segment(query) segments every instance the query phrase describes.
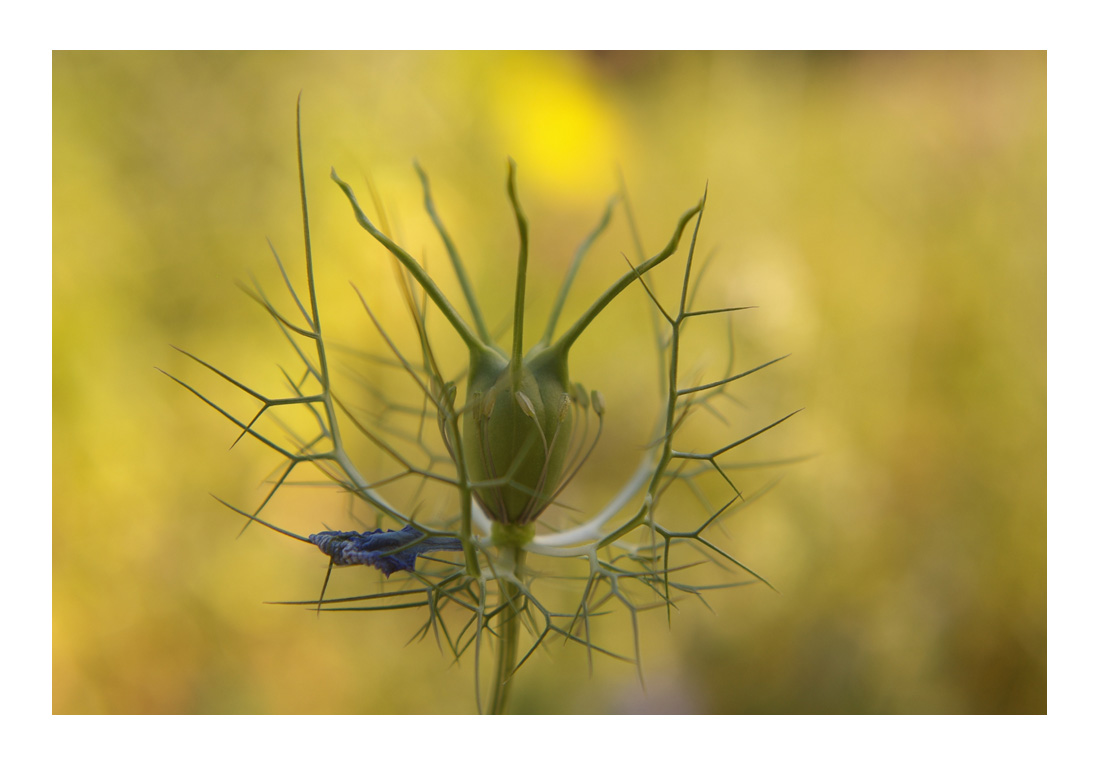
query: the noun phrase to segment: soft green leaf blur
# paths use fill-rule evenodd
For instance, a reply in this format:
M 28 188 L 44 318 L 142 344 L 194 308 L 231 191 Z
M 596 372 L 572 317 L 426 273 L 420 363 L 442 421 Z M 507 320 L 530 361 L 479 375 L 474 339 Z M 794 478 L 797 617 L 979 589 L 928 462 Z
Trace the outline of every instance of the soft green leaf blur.
M 782 476 L 774 491 L 724 522 L 725 548 L 776 584 L 712 592 L 706 607 L 686 600 L 669 627 L 663 611 L 642 614 L 643 693 L 633 667 L 599 658 L 590 677 L 584 650 L 556 644 L 523 667 L 512 695 L 516 712 L 899 713 L 1045 713 L 1046 707 L 1046 59 L 1045 53 L 823 54 L 461 54 L 56 53 L 54 57 L 54 386 L 53 693 L 56 713 L 466 713 L 474 711 L 472 660 L 453 665 L 431 640 L 404 645 L 423 621 L 419 613 L 323 614 L 263 602 L 316 598 L 326 570 L 324 555 L 262 528 L 247 529 L 210 494 L 250 509 L 262 498 L 277 455 L 237 436 L 233 426 L 153 367 L 178 375 L 247 419 L 256 406 L 170 347 L 181 346 L 268 394 L 286 393 L 279 365 L 296 370 L 295 358 L 264 311 L 234 285 L 254 277 L 277 304 L 288 305 L 265 235 L 303 288 L 302 240 L 294 138 L 294 104 L 301 91 L 305 160 L 323 321 L 336 342 L 383 354 L 349 280 L 405 344 L 414 337 L 387 258 L 358 226 L 328 172 L 332 165 L 368 199 L 367 178 L 377 188 L 396 239 L 423 260 L 465 314 L 460 292 L 421 203 L 413 159 L 429 173 L 441 215 L 464 256 L 492 329 L 509 326 L 517 239 L 504 188 L 508 155 L 517 161 L 519 194 L 531 225 L 528 346 L 537 338 L 569 260 L 624 176 L 649 253 L 664 245 L 678 216 L 709 189 L 699 255 L 715 254 L 698 295 L 698 308 L 758 305 L 733 317 L 739 371 L 788 352 L 792 357 L 730 388 L 740 404 L 724 410 L 729 426 L 685 430 L 702 451 L 726 443 L 802 406 L 805 410 L 737 453 L 737 459 L 812 459 L 743 473 L 750 489 Z M 634 287 L 583 336 L 571 358 L 571 375 L 607 398 L 606 436 L 569 497 L 571 503 L 598 507 L 629 474 L 657 414 L 654 352 L 644 292 Z M 583 267 L 562 319 L 567 323 L 625 269 L 634 247 L 620 212 Z M 720 375 L 729 349 L 724 318 L 690 328 L 681 382 L 694 385 Z M 324 489 L 293 487 L 271 518 L 299 533 L 321 530 L 314 506 L 346 511 L 347 501 Z M 463 364 L 462 347 L 436 312 L 428 321 L 433 344 L 451 366 Z M 380 587 L 377 571 L 343 570 L 346 593 Z M 657 295 L 672 300 L 681 265 L 653 272 Z M 364 469 L 382 478 L 380 458 L 360 447 Z M 346 375 L 337 393 L 359 395 Z

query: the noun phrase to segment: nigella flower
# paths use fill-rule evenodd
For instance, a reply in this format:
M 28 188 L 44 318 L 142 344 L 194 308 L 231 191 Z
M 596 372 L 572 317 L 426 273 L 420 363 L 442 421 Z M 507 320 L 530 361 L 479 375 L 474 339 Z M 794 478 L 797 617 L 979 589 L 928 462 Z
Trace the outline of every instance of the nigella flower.
M 318 600 L 302 602 L 323 611 L 423 607 L 429 612 L 420 635 L 434 634 L 456 658 L 488 642 L 496 653 L 489 712 L 505 711 L 515 672 L 550 638 L 640 663 L 638 611 L 658 605 L 669 612 L 680 598 L 703 599 L 709 590 L 764 580 L 711 538 L 725 516 L 770 488 L 746 496 L 731 477 L 741 466 L 727 460 L 732 450 L 783 422 L 789 415 L 716 447 L 683 442 L 681 426 L 689 416 L 714 412 L 728 385 L 775 363 L 778 358 L 735 372 L 731 336 L 726 373 L 711 382 L 682 383 L 681 336 L 686 325 L 723 319 L 741 308 L 693 308 L 692 267 L 706 196 L 680 216 L 665 247 L 634 264 L 562 333 L 555 332 L 566 298 L 586 252 L 610 221 L 614 200 L 575 254 L 538 343 L 523 348 L 528 247 L 527 222 L 518 201 L 515 164 L 510 162 L 507 189 L 520 235 L 511 346 L 499 348 L 492 339 L 457 250 L 436 210 L 427 177 L 418 166 L 425 206 L 453 266 L 471 317 L 465 320 L 420 263 L 369 219 L 349 185 L 331 172 L 361 227 L 394 257 L 411 280 L 397 280 L 419 337 L 418 358 L 407 356 L 389 336 L 361 293 L 363 309 L 420 399 L 419 405 L 389 405 L 386 409 L 415 420 L 417 454 L 407 455 L 392 442 L 411 431 L 359 413 L 335 395 L 314 281 L 299 110 L 298 153 L 308 292 L 301 300 L 276 253 L 275 258 L 301 318 L 286 317 L 256 288 L 250 294 L 270 313 L 306 369 L 299 378 L 288 376 L 289 395 L 263 395 L 189 353 L 185 354 L 260 403 L 251 419 L 239 418 L 179 379 L 175 380 L 286 461 L 269 493 L 252 513 L 221 502 L 249 520 L 316 547 L 329 558 L 329 568 L 361 565 L 408 577 L 408 587 L 326 601 L 327 574 Z M 605 397 L 572 379 L 568 355 L 603 309 L 637 281 L 652 304 L 658 335 L 663 405 L 654 413 L 654 438 L 642 451 L 637 469 L 612 500 L 600 509 L 581 508 L 580 520 L 566 528 L 546 524 L 544 516 L 592 454 L 604 426 Z M 302 466 L 317 466 L 325 477 L 395 527 L 370 531 L 320 531 L 301 536 L 259 517 L 271 499 Z M 405 478 L 446 493 L 454 514 L 415 520 L 385 498 L 383 488 Z M 447 373 L 436 358 L 425 320 L 429 305 L 443 316 L 469 355 L 462 373 Z M 659 301 L 643 277 L 679 252 L 682 237 L 694 219 L 677 298 L 671 307 Z M 360 434 L 399 466 L 398 473 L 371 482 L 349 456 L 345 433 Z M 320 427 L 315 437 L 282 439 L 267 433 L 260 418 L 277 407 L 296 407 Z M 617 605 L 627 610 L 634 640 L 622 650 L 600 641 L 598 622 Z M 715 565 L 723 571 L 740 570 L 749 576 L 712 583 L 684 573 Z M 564 583 L 576 584 L 576 603 L 565 610 L 549 604 Z M 716 505 L 702 485 L 713 476 L 728 496 Z M 439 450 L 426 442 L 425 414 L 435 414 Z M 623 204 L 636 241 L 638 235 L 624 194 Z M 458 374 L 467 377 L 461 402 Z M 539 566 L 528 565 L 528 556 L 540 556 Z

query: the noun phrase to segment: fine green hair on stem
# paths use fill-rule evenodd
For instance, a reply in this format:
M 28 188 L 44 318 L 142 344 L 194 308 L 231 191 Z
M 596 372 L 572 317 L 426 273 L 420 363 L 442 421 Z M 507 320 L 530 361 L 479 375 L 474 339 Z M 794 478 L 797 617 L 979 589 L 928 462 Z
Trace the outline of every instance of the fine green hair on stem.
M 300 295 L 273 244 L 271 252 L 294 310 L 281 311 L 256 281 L 244 289 L 270 316 L 291 350 L 297 370 L 283 372 L 286 390 L 266 395 L 187 350 L 180 353 L 257 404 L 246 413 L 222 404 L 174 374 L 165 373 L 238 428 L 235 444 L 246 436 L 274 452 L 281 462 L 258 504 L 249 511 L 216 496 L 219 503 L 245 519 L 242 531 L 254 524 L 314 547 L 330 559 L 317 599 L 279 602 L 320 611 L 387 611 L 412 608 L 424 617 L 413 639 L 430 638 L 456 661 L 473 656 L 474 699 L 479 712 L 506 713 L 518 673 L 539 651 L 560 643 L 581 646 L 592 670 L 597 654 L 632 663 L 641 674 L 641 612 L 662 608 L 668 621 L 690 599 L 707 605 L 711 591 L 769 582 L 716 541 L 726 517 L 762 497 L 775 483 L 744 493 L 733 477 L 738 471 L 770 465 L 732 461 L 732 451 L 784 422 L 792 413 L 714 446 L 690 442 L 681 427 L 688 418 L 722 417 L 718 405 L 732 400 L 729 385 L 772 367 L 782 356 L 740 370 L 733 354 L 733 315 L 749 307 L 694 308 L 699 275 L 693 272 L 708 192 L 676 219 L 665 246 L 647 255 L 624 183 L 574 253 L 536 343 L 525 349 L 530 234 L 520 200 L 517 164 L 509 158 L 505 191 L 515 219 L 518 241 L 509 344 L 496 343 L 466 266 L 436 204 L 427 172 L 416 163 L 425 208 L 463 295 L 456 308 L 422 263 L 391 237 L 373 188 L 378 224 L 363 210 L 351 185 L 332 170 L 330 175 L 371 244 L 368 259 L 396 263 L 397 283 L 417 341 L 405 350 L 358 288 L 351 290 L 363 311 L 364 326 L 380 338 L 388 355 L 372 356 L 350 349 L 377 372 L 359 374 L 358 391 L 338 393 L 332 358 L 338 349 L 323 333 L 311 236 L 299 98 L 297 114 L 297 167 L 304 241 L 305 295 Z M 651 307 L 661 403 L 651 414 L 654 432 L 630 478 L 602 508 L 561 502 L 563 493 L 597 451 L 611 400 L 574 379 L 568 356 L 603 311 L 635 284 Z M 358 530 L 339 531 L 305 519 L 300 533 L 273 523 L 262 515 L 285 486 L 318 483 L 338 488 L 378 520 L 374 530 L 349 513 Z M 584 261 L 621 209 L 635 249 L 623 274 L 559 331 L 568 297 Z M 716 325 L 728 349 L 724 372 L 715 379 L 685 383 L 683 334 L 687 325 Z M 335 567 L 376 568 L 395 584 L 350 597 L 327 595 Z M 467 364 L 457 369 L 442 363 L 437 349 L 449 339 L 428 333 L 428 316 L 435 312 L 466 350 Z M 659 299 L 649 280 L 679 252 L 683 260 L 676 293 L 671 305 Z M 427 491 L 448 499 L 418 512 L 386 497 Z M 385 474 L 367 475 L 353 456 L 365 446 L 392 466 Z M 380 375 L 397 375 L 405 397 L 395 399 L 379 381 Z M 355 401 L 363 395 L 379 404 L 385 416 L 373 414 Z M 618 640 L 611 622 L 626 616 L 627 640 Z M 292 428 L 289 421 L 310 423 L 311 433 Z M 713 502 L 715 484 L 724 499 Z

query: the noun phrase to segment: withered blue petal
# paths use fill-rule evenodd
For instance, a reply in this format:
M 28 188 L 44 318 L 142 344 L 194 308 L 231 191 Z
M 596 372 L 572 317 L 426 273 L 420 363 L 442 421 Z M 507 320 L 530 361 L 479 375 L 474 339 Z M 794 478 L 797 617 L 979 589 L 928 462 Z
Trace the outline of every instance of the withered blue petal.
M 398 531 L 378 529 L 374 531 L 360 532 L 324 531 L 309 536 L 308 540 L 331 558 L 333 564 L 338 566 L 367 565 L 381 570 L 387 577 L 397 571 L 414 571 L 417 556 L 439 551 L 458 551 L 462 549 L 460 540 L 453 537 L 428 537 L 410 525 Z

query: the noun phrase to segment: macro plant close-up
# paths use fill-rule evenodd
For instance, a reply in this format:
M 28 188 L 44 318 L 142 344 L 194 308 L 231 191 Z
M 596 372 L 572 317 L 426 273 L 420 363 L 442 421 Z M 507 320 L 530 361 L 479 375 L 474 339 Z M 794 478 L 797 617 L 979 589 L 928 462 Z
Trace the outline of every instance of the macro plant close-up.
M 53 386 L 52 689 L 55 714 L 1034 714 L 1046 712 L 1046 55 L 1041 52 L 54 52 L 53 57 Z
M 699 308 L 695 303 L 697 282 L 707 263 L 695 260 L 707 195 L 680 216 L 665 247 L 649 255 L 639 239 L 625 188 L 609 203 L 596 227 L 575 251 L 538 341 L 525 349 L 529 228 L 517 192 L 517 166 L 510 160 L 507 189 L 519 237 L 510 343 L 501 348 L 489 329 L 456 245 L 436 210 L 427 174 L 417 165 L 426 208 L 461 287 L 470 319 L 465 319 L 422 265 L 365 214 L 351 186 L 332 171 L 331 177 L 350 203 L 357 222 L 386 253 L 371 253 L 377 274 L 389 271 L 384 255 L 395 259 L 395 287 L 404 298 L 419 346 L 404 351 L 395 344 L 361 292 L 355 291 L 368 322 L 383 340 L 391 356 L 370 361 L 405 374 L 406 401 L 395 401 L 377 393 L 377 375 L 363 375 L 359 393 L 337 391 L 337 356 L 324 333 L 314 274 L 320 260 L 311 243 L 300 99 L 297 137 L 306 284 L 301 296 L 272 245 L 291 307 L 281 310 L 258 283 L 245 289 L 273 318 L 302 368 L 285 370 L 285 391 L 265 394 L 187 351 L 180 351 L 257 402 L 254 415 L 235 415 L 180 378 L 168 375 L 239 428 L 283 459 L 269 490 L 254 510 L 219 501 L 252 523 L 316 547 L 331 559 L 318 599 L 291 603 L 326 611 L 377 612 L 417 608 L 426 612 L 415 637 L 431 637 L 452 659 L 473 661 L 478 710 L 504 714 L 519 669 L 540 649 L 557 643 L 578 645 L 588 654 L 618 658 L 642 669 L 639 611 L 662 609 L 669 619 L 688 600 L 705 602 L 709 591 L 767 581 L 712 540 L 727 517 L 760 495 L 738 488 L 736 448 L 768 431 L 791 415 L 717 445 L 682 444 L 681 427 L 693 416 L 723 417 L 715 402 L 730 395 L 732 384 L 781 360 L 777 359 L 742 370 L 735 365 L 732 314 L 746 306 Z M 571 378 L 569 354 L 604 309 L 635 283 L 651 301 L 661 407 L 634 416 L 653 420 L 652 439 L 641 448 L 636 470 L 608 503 L 598 508 L 563 501 L 563 493 L 597 448 L 604 427 L 605 397 Z M 633 232 L 637 259 L 626 258 L 626 271 L 565 329 L 556 331 L 570 291 L 591 245 L 607 226 L 618 206 Z M 326 479 L 350 498 L 347 521 L 361 528 L 297 533 L 268 522 L 260 515 L 282 487 Z M 684 337 L 698 325 L 717 321 L 726 325 L 726 369 L 719 379 L 685 383 L 692 366 L 682 353 Z M 358 596 L 325 597 L 334 567 L 363 566 L 381 571 L 388 584 Z M 386 489 L 402 481 L 418 485 L 414 496 L 423 507 L 426 484 L 440 488 L 443 501 L 417 513 L 386 500 Z M 359 437 L 391 461 L 388 474 L 368 477 L 356 464 L 347 441 Z M 624 649 L 604 643 L 600 622 L 618 608 L 630 618 L 630 637 Z M 647 283 L 677 252 L 682 252 L 671 303 L 660 300 Z M 457 341 L 469 354 L 463 369 L 447 370 L 434 348 Z M 428 311 L 439 311 L 453 337 L 443 340 L 428 331 Z M 714 475 L 726 496 L 716 504 L 702 488 Z M 480 689 L 482 665 L 493 668 L 484 695 Z M 313 425 L 302 432 L 288 424 L 291 418 Z M 640 343 L 633 334 L 603 343 Z M 718 568 L 716 577 L 694 571 L 701 566 Z

